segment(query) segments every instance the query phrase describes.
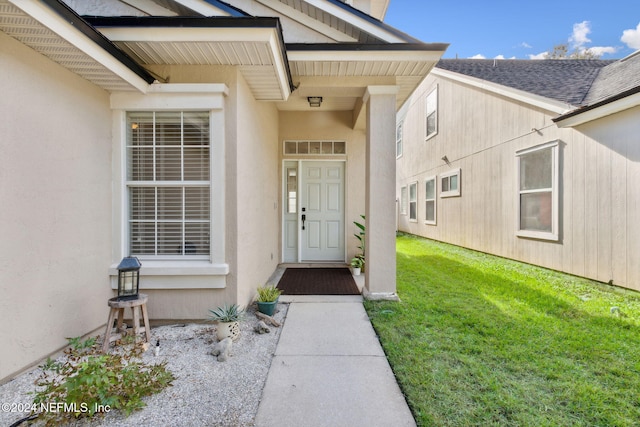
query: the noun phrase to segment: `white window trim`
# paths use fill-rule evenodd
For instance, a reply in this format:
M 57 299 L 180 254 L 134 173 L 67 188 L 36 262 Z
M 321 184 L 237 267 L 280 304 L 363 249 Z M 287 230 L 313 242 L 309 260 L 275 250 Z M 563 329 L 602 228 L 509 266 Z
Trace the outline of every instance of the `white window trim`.
M 401 187 L 400 198 L 400 214 L 405 216 L 408 215 L 408 186 L 403 186 Z
M 424 124 L 425 136 L 425 141 L 430 139 L 437 135 L 439 130 L 438 122 L 439 116 L 438 112 L 439 108 L 439 102 L 438 85 L 436 85 L 434 89 L 429 92 L 425 98 L 425 116 L 424 114 L 425 120 Z M 428 128 L 428 124 L 427 124 L 429 112 L 427 108 L 429 96 L 435 96 L 435 131 L 429 135 L 427 132 Z
M 459 197 L 461 194 L 461 172 L 460 167 L 449 171 L 440 175 L 439 182 L 440 180 L 440 198 L 455 197 Z M 442 178 L 449 178 L 457 175 L 458 179 L 457 180 L 458 185 L 456 190 L 450 190 L 446 191 L 442 190 Z
M 408 187 L 408 209 L 409 221 L 412 222 L 418 222 L 419 213 L 418 204 L 418 181 L 413 181 L 415 182 L 410 183 Z M 411 211 L 410 207 L 412 202 L 411 197 L 411 186 L 415 186 L 415 201 L 412 201 L 414 202 L 416 207 L 415 212 L 415 218 L 411 218 Z
M 428 225 L 437 225 L 437 176 L 430 176 L 425 179 L 425 219 L 424 223 Z M 434 218 L 432 221 L 426 219 L 427 210 L 426 204 L 429 200 L 434 202 Z M 434 195 L 433 199 L 427 199 L 426 194 L 427 182 L 434 180 Z
M 559 141 L 555 140 L 544 144 L 517 151 L 516 154 L 516 206 L 516 235 L 519 237 L 553 241 L 559 241 L 559 190 Z M 548 148 L 552 148 L 552 200 L 552 232 L 525 230 L 520 229 L 521 220 L 520 185 L 520 160 L 521 156 L 532 152 Z
M 224 99 L 229 89 L 223 84 L 162 84 L 151 85 L 147 94 L 129 92 L 115 93 L 111 94 L 111 103 L 113 122 L 113 155 L 114 185 L 113 189 L 114 227 L 112 264 L 110 270 L 112 288 L 117 289 L 117 266 L 121 259 L 128 255 L 128 203 L 126 185 L 126 111 L 205 110 L 210 112 L 210 131 L 211 205 L 210 209 L 211 225 L 210 254 L 208 260 L 142 260 L 141 276 L 147 276 L 146 280 L 141 280 L 140 289 L 147 289 L 225 288 L 229 269 L 225 255 L 225 120 Z M 170 276 L 188 276 L 177 280 Z
M 402 157 L 403 155 L 403 132 L 404 130 L 403 125 L 403 121 L 400 121 L 397 126 L 396 129 L 396 157 L 397 159 Z M 400 147 L 400 149 L 398 152 L 398 147 Z

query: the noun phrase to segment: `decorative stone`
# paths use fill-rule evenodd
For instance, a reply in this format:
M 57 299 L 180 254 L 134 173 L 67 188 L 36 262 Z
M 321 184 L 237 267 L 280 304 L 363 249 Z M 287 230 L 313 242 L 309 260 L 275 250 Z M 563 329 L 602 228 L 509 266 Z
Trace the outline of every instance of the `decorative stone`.
M 269 328 L 264 321 L 259 321 L 257 325 L 255 326 L 254 331 L 259 334 L 270 333 L 270 329 Z
M 217 356 L 217 360 L 220 362 L 224 362 L 230 357 L 232 348 L 233 340 L 229 337 L 217 343 L 214 347 L 211 353 L 212 355 Z

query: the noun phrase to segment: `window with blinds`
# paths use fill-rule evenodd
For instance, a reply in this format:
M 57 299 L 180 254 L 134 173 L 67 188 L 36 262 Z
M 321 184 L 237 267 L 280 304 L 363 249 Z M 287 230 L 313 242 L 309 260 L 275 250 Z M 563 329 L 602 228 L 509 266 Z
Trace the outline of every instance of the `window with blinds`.
M 131 255 L 167 258 L 207 258 L 210 252 L 210 145 L 209 112 L 172 112 L 127 112 L 127 183 L 129 203 L 129 251 Z

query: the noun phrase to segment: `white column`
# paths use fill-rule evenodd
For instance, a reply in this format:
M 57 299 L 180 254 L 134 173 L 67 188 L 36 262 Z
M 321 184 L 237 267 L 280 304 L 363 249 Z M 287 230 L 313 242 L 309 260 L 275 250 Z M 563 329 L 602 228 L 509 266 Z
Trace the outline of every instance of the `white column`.
M 395 138 L 397 86 L 369 86 L 363 99 L 367 109 L 366 183 L 366 255 L 365 276 L 366 286 L 364 290 L 365 297 L 372 299 L 396 299 L 396 251 L 395 247 L 396 229 L 396 200 L 395 187 L 396 173 Z

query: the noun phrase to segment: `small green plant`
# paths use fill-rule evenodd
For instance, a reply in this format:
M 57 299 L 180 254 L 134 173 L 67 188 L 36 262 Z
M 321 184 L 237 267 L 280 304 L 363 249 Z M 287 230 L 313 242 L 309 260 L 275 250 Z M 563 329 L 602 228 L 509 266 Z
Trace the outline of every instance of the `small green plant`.
M 357 256 L 351 259 L 351 266 L 354 268 L 359 268 L 361 269 L 364 265 L 364 260 L 361 256 Z
M 257 300 L 259 302 L 273 302 L 277 300 L 281 294 L 281 290 L 274 285 L 265 285 L 257 288 L 258 295 Z
M 359 244 L 358 248 L 360 249 L 361 253 L 356 255 L 351 261 L 351 266 L 355 268 L 359 268 L 364 269 L 365 261 L 365 248 L 366 228 L 365 224 L 355 221 L 354 220 L 354 224 L 359 230 L 358 234 L 353 235 L 359 240 Z M 360 215 L 363 221 L 367 221 L 365 215 Z M 358 265 L 354 265 L 354 261 Z M 357 258 L 360 261 L 356 261 Z
M 134 336 L 124 340 L 119 352 L 103 354 L 96 337 L 84 340 L 77 338 L 68 339 L 70 346 L 63 357 L 54 361 L 49 358 L 41 367 L 42 373 L 36 381 L 37 390 L 34 394 L 34 412 L 48 426 L 69 422 L 75 418 L 90 417 L 116 409 L 122 410 L 128 415 L 144 406 L 143 397 L 159 392 L 171 384 L 174 379 L 173 375 L 166 367 L 166 362 L 150 365 L 143 363 L 141 357 L 144 352 L 143 343 L 135 341 Z
M 209 310 L 211 314 L 210 316 L 210 320 L 225 323 L 230 322 L 234 322 L 239 321 L 244 313 L 244 310 L 236 304 L 228 305 L 226 303 L 223 307 L 218 307 L 214 310 Z

